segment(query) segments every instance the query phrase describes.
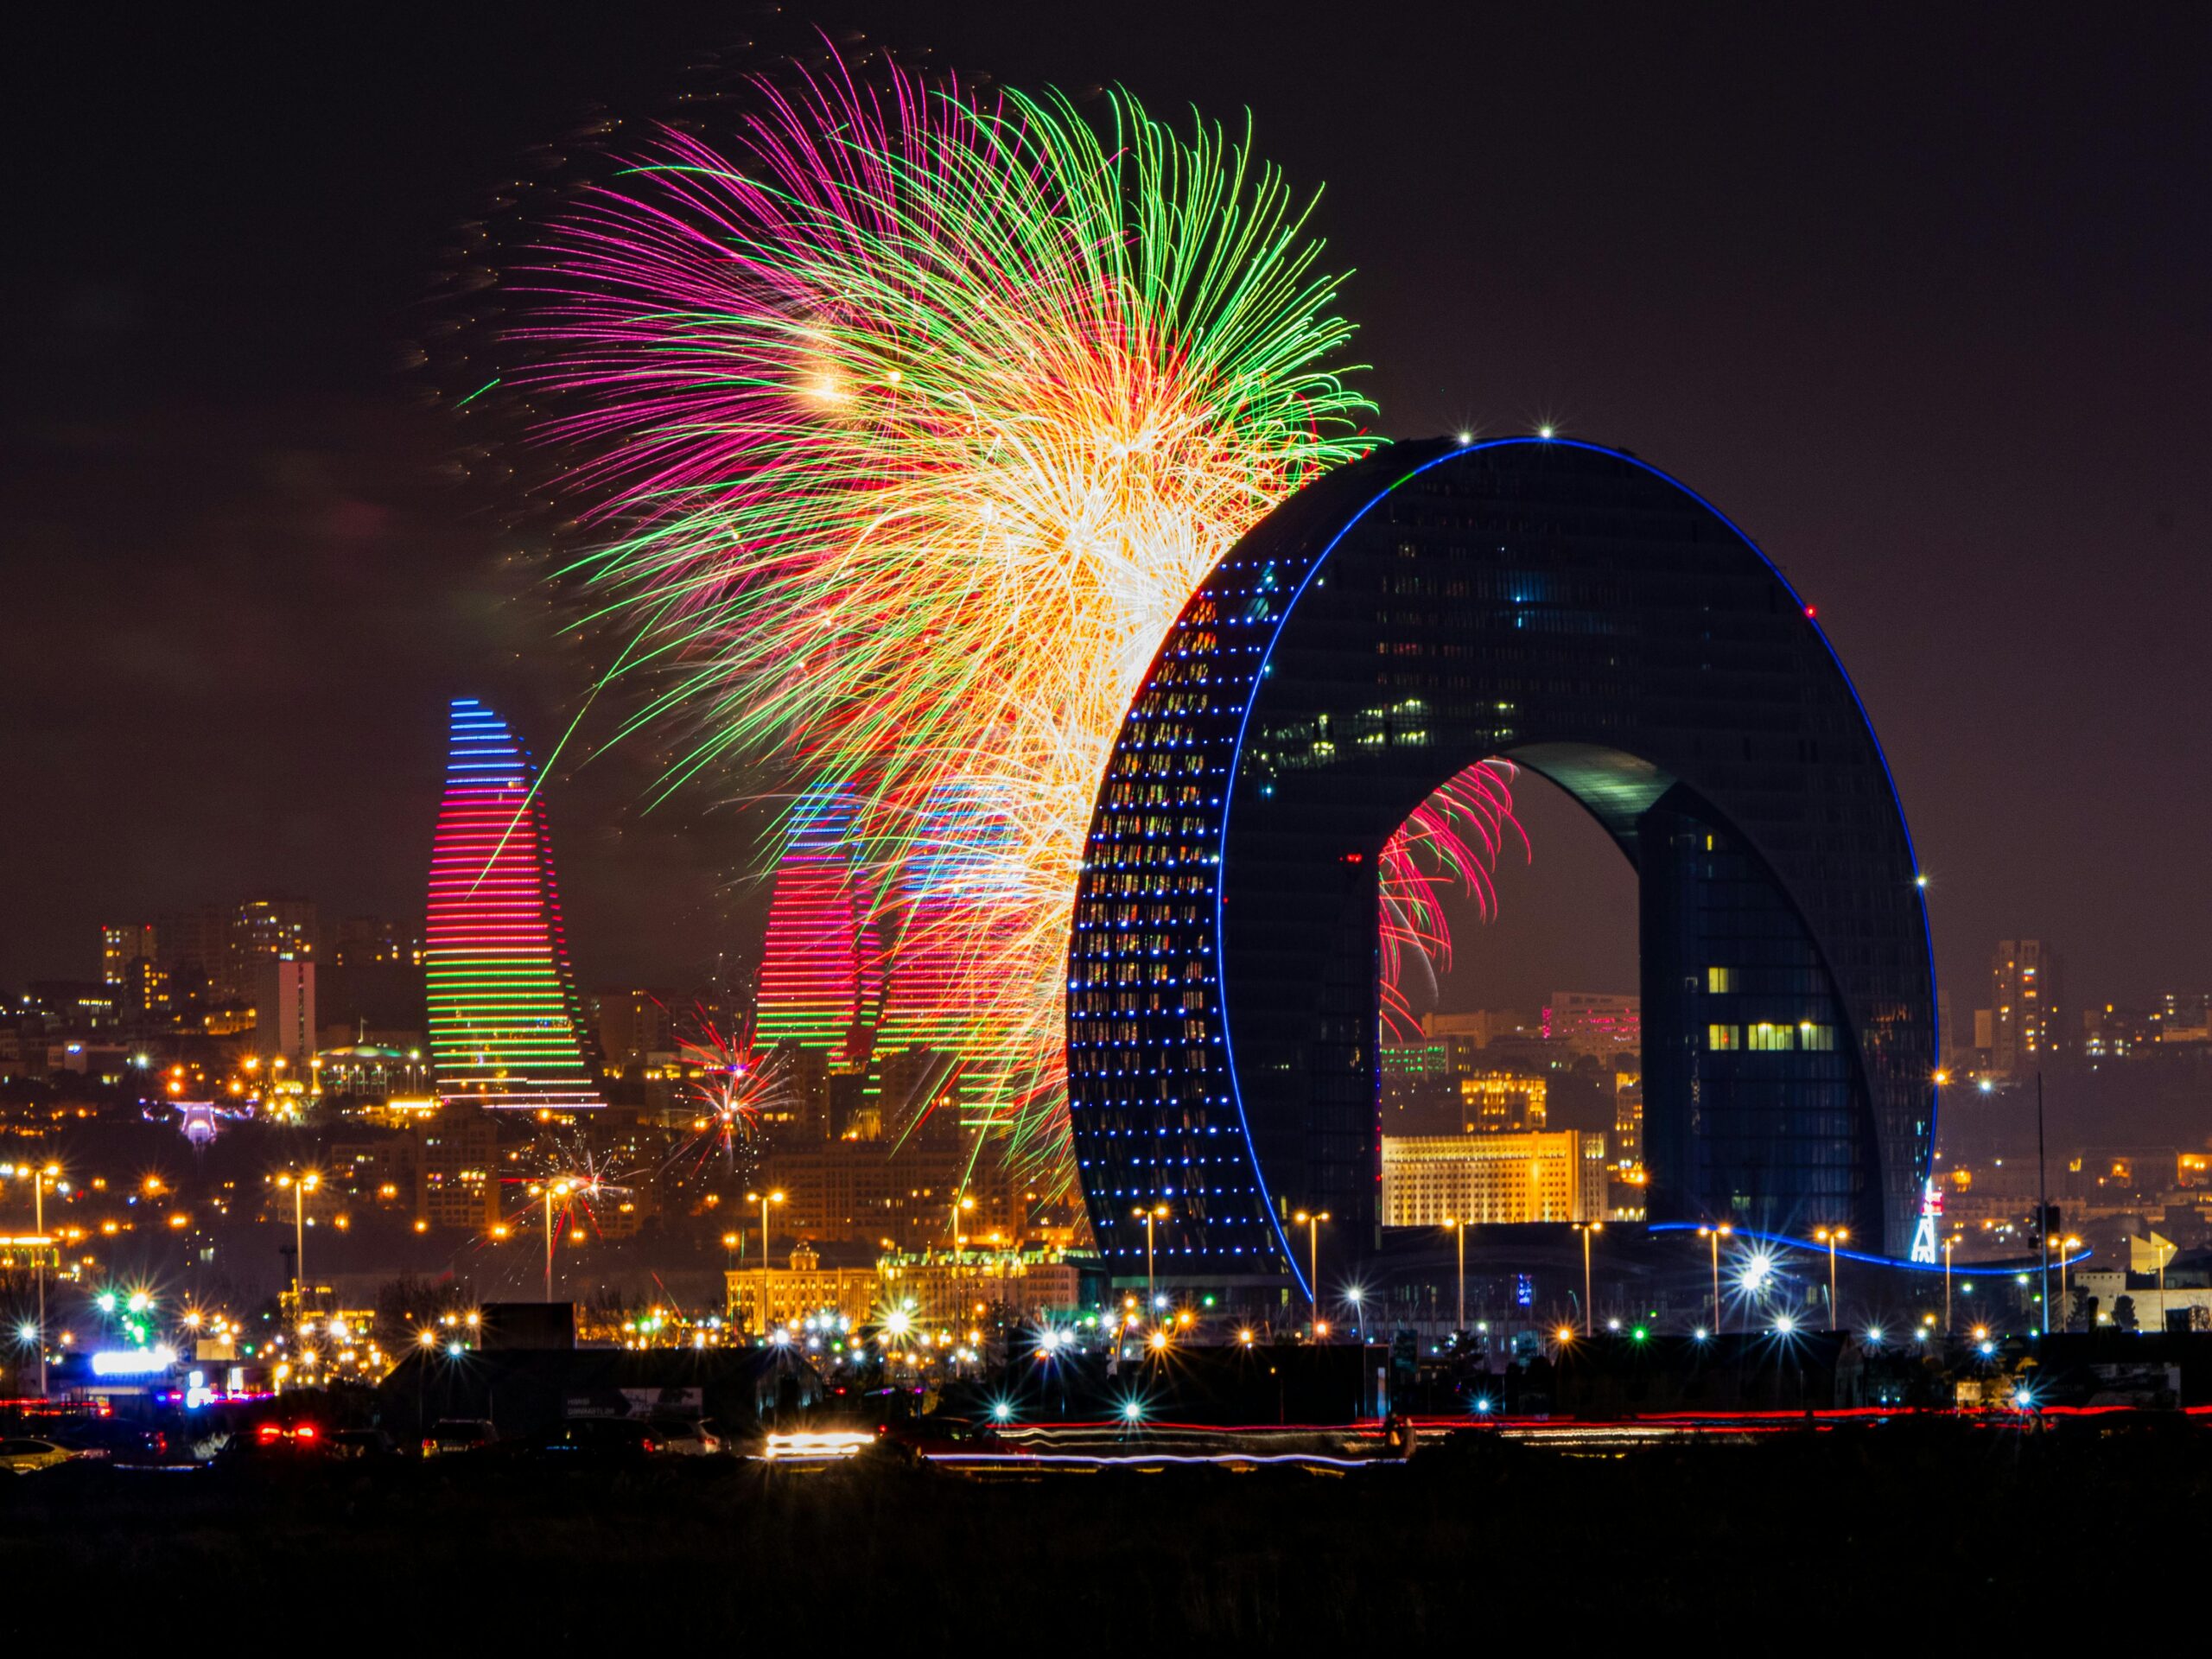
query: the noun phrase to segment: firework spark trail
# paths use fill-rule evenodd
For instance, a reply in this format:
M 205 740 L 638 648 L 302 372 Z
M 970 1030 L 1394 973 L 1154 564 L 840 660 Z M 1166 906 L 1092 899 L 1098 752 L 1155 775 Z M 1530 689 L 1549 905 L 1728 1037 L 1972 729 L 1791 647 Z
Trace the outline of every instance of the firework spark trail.
M 1406 1040 L 1419 1033 L 1419 1022 L 1402 988 L 1408 952 L 1423 960 L 1431 971 L 1449 971 L 1452 941 L 1441 901 L 1443 891 L 1457 886 L 1471 895 L 1484 921 L 1495 915 L 1497 901 L 1493 874 L 1508 831 L 1520 840 L 1524 859 L 1529 852 L 1526 834 L 1513 814 L 1510 787 L 1516 771 L 1510 761 L 1492 757 L 1466 768 L 1437 789 L 1386 842 L 1377 861 L 1381 905 L 1382 1015 L 1385 1037 Z
M 573 570 L 601 599 L 588 622 L 627 631 L 626 677 L 649 688 L 625 731 L 673 723 L 690 734 L 666 786 L 712 771 L 756 799 L 849 798 L 853 859 L 902 956 L 933 959 L 976 1033 L 965 1052 L 968 1116 L 1005 1125 L 1032 1172 L 1065 1166 L 1060 1028 L 1070 899 L 1099 774 L 1160 639 L 1204 573 L 1266 512 L 1308 478 L 1364 450 L 1357 424 L 1370 408 L 1331 367 L 1351 338 L 1305 215 L 1280 175 L 1216 127 L 1175 134 L 1116 92 L 1096 128 L 1062 98 L 939 91 L 904 73 L 864 87 L 842 67 L 760 93 L 725 150 L 670 130 L 547 232 L 519 282 L 531 313 L 512 335 L 534 358 L 505 379 L 509 394 L 550 398 L 541 435 L 582 454 L 567 483 L 600 540 Z M 1389 867 L 1404 944 L 1430 950 L 1442 937 L 1428 874 L 1481 883 L 1510 805 L 1501 774 L 1414 822 Z M 906 900 L 945 844 L 967 847 L 954 903 Z
M 685 1080 L 685 1094 L 696 1111 L 691 1138 L 678 1143 L 664 1166 L 664 1169 L 690 1160 L 689 1174 L 695 1179 L 719 1157 L 724 1176 L 734 1179 L 739 1147 L 750 1145 L 761 1131 L 764 1113 L 792 1105 L 784 1053 L 758 1048 L 751 1018 L 725 1032 L 702 1006 L 696 1006 L 689 1018 L 674 1023 L 679 1066 L 697 1068 L 700 1076 Z

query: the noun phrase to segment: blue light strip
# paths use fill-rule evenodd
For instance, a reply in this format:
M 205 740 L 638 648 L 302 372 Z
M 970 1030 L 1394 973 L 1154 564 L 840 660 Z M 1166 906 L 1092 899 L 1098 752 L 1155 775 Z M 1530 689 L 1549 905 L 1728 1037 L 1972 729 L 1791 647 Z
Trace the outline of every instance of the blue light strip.
M 1376 493 L 1346 521 L 1314 560 L 1281 609 L 1250 682 L 1224 782 L 1217 861 L 1215 943 L 1222 1029 L 1231 1094 L 1265 1211 L 1296 1282 L 1310 1300 L 1315 1294 L 1287 1236 L 1262 1174 L 1241 1095 L 1229 1009 L 1230 979 L 1224 939 L 1223 891 L 1227 877 L 1226 843 L 1249 721 L 1281 632 L 1310 585 L 1346 535 L 1401 486 L 1439 466 L 1488 448 L 1540 444 L 1582 450 L 1624 461 L 1662 481 L 1704 507 L 1738 537 L 1789 594 L 1843 679 L 1883 769 L 1907 846 L 1927 954 L 1929 1013 L 1932 1036 L 1927 1160 L 1917 1174 L 1914 1192 L 1922 1193 L 1930 1175 L 1936 1128 L 1936 1092 L 1932 1078 L 1941 1057 L 1941 1031 L 1936 1010 L 1936 971 L 1924 887 L 1919 887 L 1920 865 L 1891 769 L 1862 700 L 1828 637 L 1793 585 L 1752 538 L 1726 514 L 1673 476 L 1630 454 L 1582 441 L 1541 436 L 1514 436 L 1462 445 L 1411 469 Z
M 1828 1250 L 1825 1244 L 1795 1236 L 1733 1226 L 1730 1236 L 1824 1257 Z M 1834 1253 L 1840 1259 L 1919 1273 L 1942 1274 L 1946 1269 L 1942 1262 L 1924 1263 L 1839 1247 Z M 1994 1274 L 2012 1275 L 2040 1271 L 2042 1264 L 2037 1258 L 2017 1262 L 1954 1263 L 1950 1270 L 1955 1276 L 1986 1277 Z M 1650 1234 L 1689 1232 L 1706 1224 L 1689 1222 L 1648 1223 L 1646 1231 Z M 2051 1265 L 2072 1268 L 2091 1259 L 2095 1252 L 2085 1248 L 2075 1257 L 2054 1257 Z

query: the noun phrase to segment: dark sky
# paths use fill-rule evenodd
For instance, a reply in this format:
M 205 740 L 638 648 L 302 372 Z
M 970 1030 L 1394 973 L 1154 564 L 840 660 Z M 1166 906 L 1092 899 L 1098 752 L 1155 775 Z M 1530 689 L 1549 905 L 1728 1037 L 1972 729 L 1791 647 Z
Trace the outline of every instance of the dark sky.
M 789 11 L 1020 84 L 1124 82 L 1157 109 L 1253 115 L 1261 149 L 1325 194 L 1321 213 L 1387 431 L 1560 429 L 1637 449 L 1736 517 L 1819 607 L 1886 744 L 1929 871 L 1942 971 L 1957 1007 L 1974 1006 L 1992 941 L 2021 932 L 2056 941 L 2078 995 L 2124 998 L 2212 982 L 2212 690 L 2207 420 L 2212 9 L 1711 7 L 1039 5 L 851 4 Z M 234 23 L 214 7 L 144 26 L 137 9 L 41 8 L 11 35 L 3 423 L 0 980 L 91 971 L 95 922 L 257 891 L 296 891 L 336 912 L 417 912 L 450 694 L 487 696 L 543 751 L 587 682 L 481 499 L 442 480 L 454 432 L 400 362 L 449 232 L 595 101 L 639 117 L 662 111 L 688 61 L 755 31 L 735 7 L 293 8 Z M 681 979 L 746 938 L 746 906 L 723 883 L 742 831 L 704 798 L 643 814 L 649 754 L 595 761 L 550 797 L 583 977 Z M 1484 942 L 1490 1000 L 1529 999 L 1576 976 L 1628 984 L 1624 880 L 1569 823 L 1541 877 L 1508 887 L 1516 916 Z

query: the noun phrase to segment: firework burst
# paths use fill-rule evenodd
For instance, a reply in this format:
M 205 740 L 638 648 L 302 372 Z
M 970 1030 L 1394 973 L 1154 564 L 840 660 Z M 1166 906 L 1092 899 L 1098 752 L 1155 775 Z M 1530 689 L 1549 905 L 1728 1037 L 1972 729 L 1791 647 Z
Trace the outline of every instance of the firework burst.
M 766 1116 L 788 1104 L 785 1056 L 772 1049 L 763 1051 L 757 1047 L 750 1019 L 726 1032 L 702 1006 L 677 1030 L 678 1064 L 684 1074 L 686 1094 L 694 1110 L 690 1137 L 678 1146 L 671 1161 L 688 1164 L 687 1176 L 695 1179 L 718 1160 L 726 1181 L 735 1181 L 741 1149 L 749 1148 L 762 1133 Z
M 1121 92 L 1088 119 L 1061 97 L 980 96 L 892 70 L 865 86 L 843 68 L 754 86 L 753 111 L 721 145 L 666 131 L 549 228 L 509 285 L 528 308 L 507 338 L 529 357 L 503 392 L 531 399 L 541 437 L 578 457 L 565 480 L 594 543 L 570 571 L 596 599 L 588 620 L 629 640 L 612 672 L 644 688 L 631 724 L 683 732 L 668 785 L 709 772 L 755 800 L 844 803 L 849 870 L 880 922 L 895 998 L 902 963 L 927 962 L 937 1002 L 962 1010 L 964 1115 L 1004 1128 L 1033 1173 L 1065 1171 L 1061 1007 L 1071 896 L 1098 780 L 1116 731 L 1163 634 L 1204 573 L 1267 511 L 1313 474 L 1361 453 L 1367 404 L 1339 378 L 1350 334 L 1300 203 L 1276 172 L 1217 127 L 1173 132 Z M 1391 915 L 1420 949 L 1443 937 L 1427 880 L 1485 872 L 1510 804 L 1499 771 L 1416 821 L 1394 846 Z

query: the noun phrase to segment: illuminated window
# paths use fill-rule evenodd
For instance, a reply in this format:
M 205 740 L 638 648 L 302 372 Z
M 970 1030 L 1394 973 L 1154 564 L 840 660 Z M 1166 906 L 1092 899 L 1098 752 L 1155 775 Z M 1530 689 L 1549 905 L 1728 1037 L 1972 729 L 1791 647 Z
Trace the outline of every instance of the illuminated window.
M 1750 1026 L 1748 1046 L 1752 1051 L 1787 1051 L 1795 1047 L 1794 1034 L 1791 1027 L 1760 1022 Z
M 1712 1024 L 1708 1026 L 1708 1048 L 1713 1051 L 1732 1051 L 1741 1047 L 1741 1028 L 1734 1025 Z
M 1707 972 L 1707 989 L 1710 994 L 1726 994 L 1732 990 L 1732 973 L 1729 968 L 1719 966 L 1709 966 Z

